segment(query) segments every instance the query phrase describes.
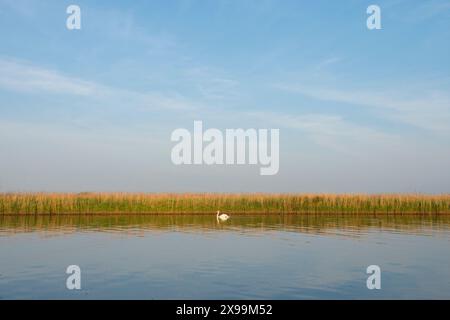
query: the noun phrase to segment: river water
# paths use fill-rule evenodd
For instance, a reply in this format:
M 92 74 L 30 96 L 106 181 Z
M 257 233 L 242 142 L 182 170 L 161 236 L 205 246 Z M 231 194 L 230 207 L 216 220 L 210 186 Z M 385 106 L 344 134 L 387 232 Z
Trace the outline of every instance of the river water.
M 388 298 L 403 299 L 421 298 L 428 299 L 450 299 L 450 216 L 390 216 L 312 215 L 303 216 L 287 215 L 232 215 L 230 220 L 219 223 L 214 215 L 107 216 L 0 216 L 0 299 L 384 299 Z M 378 265 L 381 271 L 381 289 L 368 290 L 366 282 L 368 277 L 366 270 L 369 265 Z M 79 265 L 81 290 L 69 290 L 66 286 L 68 265 Z

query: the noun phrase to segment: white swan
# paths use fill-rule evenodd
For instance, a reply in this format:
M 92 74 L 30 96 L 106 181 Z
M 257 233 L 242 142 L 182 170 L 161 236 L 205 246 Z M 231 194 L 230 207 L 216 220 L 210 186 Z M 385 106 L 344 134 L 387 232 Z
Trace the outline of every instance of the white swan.
M 230 217 L 229 215 L 222 213 L 221 215 L 219 210 L 218 212 L 217 210 L 217 215 L 216 215 L 218 222 L 219 220 L 221 221 L 225 221 L 229 219 Z

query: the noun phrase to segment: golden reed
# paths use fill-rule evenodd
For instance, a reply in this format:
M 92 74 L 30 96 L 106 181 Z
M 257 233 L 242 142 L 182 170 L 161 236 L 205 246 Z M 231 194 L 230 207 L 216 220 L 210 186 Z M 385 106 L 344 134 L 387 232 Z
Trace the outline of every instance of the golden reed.
M 173 213 L 198 214 L 214 214 L 218 210 L 234 214 L 258 213 L 265 214 L 348 213 L 353 214 L 450 214 L 450 194 L 435 195 L 413 194 L 267 194 L 237 194 L 207 193 L 197 194 L 185 193 L 181 194 L 159 193 L 155 194 L 141 193 L 0 193 L 0 215 L 67 214 L 167 214 Z

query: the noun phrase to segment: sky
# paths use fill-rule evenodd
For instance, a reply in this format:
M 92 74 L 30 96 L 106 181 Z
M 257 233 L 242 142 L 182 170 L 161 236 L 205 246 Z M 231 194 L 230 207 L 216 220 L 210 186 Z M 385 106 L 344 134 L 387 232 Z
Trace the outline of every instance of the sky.
M 0 192 L 54 191 L 58 192 L 107 191 L 142 192 L 352 192 L 370 193 L 401 192 L 450 193 L 450 0 L 332 1 L 264 0 L 96 1 L 46 1 L 0 0 Z M 280 130 L 280 167 L 277 175 L 261 176 L 258 165 L 174 165 L 171 160 L 171 133 L 179 127 L 192 131 L 194 120 L 202 120 L 204 128 L 260 128 Z M 368 5 L 377 4 L 381 10 L 381 30 L 369 30 L 366 25 Z M 81 30 L 68 30 L 66 7 L 77 4 L 81 10 Z

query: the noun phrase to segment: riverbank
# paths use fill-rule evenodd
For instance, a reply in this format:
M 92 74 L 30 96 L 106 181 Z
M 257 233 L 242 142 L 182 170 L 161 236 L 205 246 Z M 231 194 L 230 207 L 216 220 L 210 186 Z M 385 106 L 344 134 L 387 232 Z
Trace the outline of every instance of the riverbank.
M 290 214 L 329 213 L 370 214 L 450 214 L 450 194 L 438 195 L 410 194 L 375 194 L 371 195 L 361 194 L 216 194 L 212 193 L 196 194 L 155 194 L 131 193 L 0 193 L 0 214 L 7 215 L 62 214 L 215 214 L 216 210 L 234 214 Z

